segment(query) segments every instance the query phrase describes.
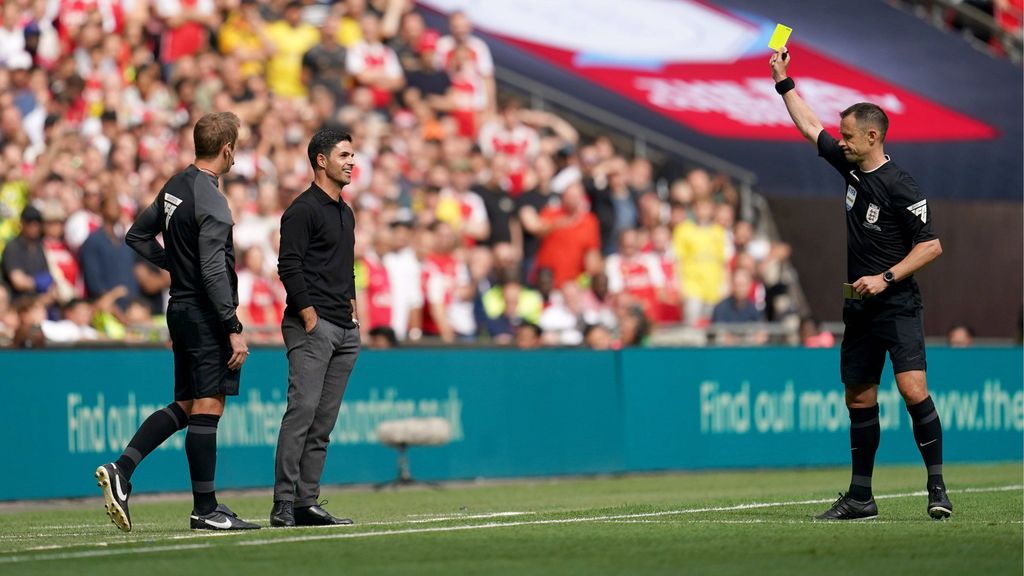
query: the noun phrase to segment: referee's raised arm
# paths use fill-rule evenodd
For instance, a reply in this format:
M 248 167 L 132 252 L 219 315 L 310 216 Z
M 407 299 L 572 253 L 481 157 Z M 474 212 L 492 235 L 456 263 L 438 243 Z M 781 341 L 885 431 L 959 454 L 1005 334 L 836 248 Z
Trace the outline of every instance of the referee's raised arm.
M 787 48 L 783 47 L 781 51 L 775 52 L 769 59 L 776 91 L 782 96 L 788 111 L 794 123 L 803 136 L 813 145 L 817 146 L 818 137 L 823 129 L 821 122 L 806 103 L 795 90 L 795 83 L 787 74 L 789 65 L 791 61 Z

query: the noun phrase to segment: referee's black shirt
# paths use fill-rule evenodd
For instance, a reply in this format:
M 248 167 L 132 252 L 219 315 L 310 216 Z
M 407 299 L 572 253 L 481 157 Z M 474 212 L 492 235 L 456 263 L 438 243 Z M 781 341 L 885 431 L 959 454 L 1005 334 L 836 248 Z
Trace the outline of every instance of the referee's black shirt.
M 925 198 L 913 178 L 886 156 L 886 162 L 870 172 L 861 171 L 856 164 L 847 161 L 837 141 L 823 129 L 818 136 L 818 154 L 828 161 L 846 180 L 847 264 L 848 282 L 852 283 L 864 276 L 881 274 L 905 258 L 914 245 L 937 238 L 932 227 L 932 215 Z
M 169 270 L 171 278 L 170 295 L 171 302 L 186 302 L 215 310 L 221 322 L 228 326 L 235 324 L 238 299 L 232 232 L 233 221 L 226 199 L 219 191 L 217 178 L 191 165 L 168 180 L 152 204 L 139 215 L 126 236 L 126 243 L 142 256 L 157 266 Z M 154 238 L 163 232 L 163 248 Z
M 278 273 L 287 293 L 287 307 L 284 314 L 299 317 L 299 311 L 312 305 L 318 316 L 344 328 L 353 328 L 351 301 L 355 299 L 354 274 L 354 232 L 355 222 L 353 212 L 343 200 L 336 202 L 315 184 L 295 199 L 282 216 Z

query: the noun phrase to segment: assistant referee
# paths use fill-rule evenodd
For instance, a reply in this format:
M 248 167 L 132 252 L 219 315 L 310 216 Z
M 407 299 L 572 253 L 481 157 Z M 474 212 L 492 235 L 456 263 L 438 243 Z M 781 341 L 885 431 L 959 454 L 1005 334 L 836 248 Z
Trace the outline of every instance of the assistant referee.
M 841 113 L 839 142 L 826 132 L 818 118 L 795 90 L 795 81 L 786 74 L 792 60 L 785 48 L 770 57 L 772 76 L 796 127 L 846 181 L 847 273 L 850 285 L 843 308 L 845 328 L 841 351 L 841 372 L 850 419 L 852 477 L 849 489 L 817 520 L 848 520 L 874 518 L 878 513 L 870 485 L 880 432 L 877 390 L 888 350 L 898 386 L 912 420 L 915 440 L 927 468 L 928 514 L 935 519 L 948 518 L 952 512 L 942 473 L 942 432 L 939 417 L 927 389 L 921 294 L 913 274 L 938 257 L 943 250 L 934 231 L 927 201 L 912 178 L 884 153 L 883 146 L 889 122 L 886 114 L 877 104 L 856 103 Z

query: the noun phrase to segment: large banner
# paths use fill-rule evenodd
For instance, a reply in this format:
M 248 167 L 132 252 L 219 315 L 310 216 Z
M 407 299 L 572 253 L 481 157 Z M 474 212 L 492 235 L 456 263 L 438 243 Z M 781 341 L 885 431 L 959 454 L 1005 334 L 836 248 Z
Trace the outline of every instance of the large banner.
M 324 483 L 365 483 L 394 479 L 397 454 L 377 441 L 376 426 L 384 420 L 436 415 L 449 421 L 453 440 L 444 447 L 413 448 L 410 453 L 413 476 L 433 480 L 587 474 L 731 467 L 845 465 L 848 421 L 838 377 L 837 350 L 769 349 L 671 349 L 595 352 L 584 350 L 426 350 L 364 351 L 359 359 L 331 439 Z M 0 351 L 0 383 L 6 400 L 0 408 L 6 459 L 13 473 L 0 476 L 0 500 L 97 495 L 93 473 L 97 465 L 115 459 L 145 417 L 172 400 L 172 354 L 165 350 Z M 929 349 L 930 385 L 943 425 L 946 462 L 1021 460 L 1024 425 L 1021 348 L 956 350 Z M 274 453 L 280 420 L 285 407 L 287 367 L 283 349 L 254 349 L 243 371 L 241 396 L 230 399 L 219 429 L 217 485 L 221 488 L 266 487 L 273 484 Z M 885 375 L 880 396 L 883 436 L 879 462 L 919 463 L 907 414 L 889 373 Z M 189 479 L 181 432 L 147 458 L 132 479 L 137 492 L 189 490 Z
M 522 0 L 495 2 L 468 0 L 421 0 L 422 4 L 444 13 L 462 9 L 478 28 L 568 72 L 643 105 L 701 133 L 717 137 L 753 140 L 800 140 L 783 103 L 774 90 L 769 71 L 767 44 L 775 23 L 748 13 L 741 16 L 695 0 L 646 0 L 625 2 L 617 0 Z M 872 101 L 885 108 L 893 123 L 887 142 L 961 141 L 994 138 L 998 133 L 993 127 L 943 106 L 919 94 L 879 78 L 868 69 L 845 64 L 795 40 L 789 46 L 800 58 L 794 68 L 801 94 L 829 130 L 838 137 L 839 113 L 855 102 Z

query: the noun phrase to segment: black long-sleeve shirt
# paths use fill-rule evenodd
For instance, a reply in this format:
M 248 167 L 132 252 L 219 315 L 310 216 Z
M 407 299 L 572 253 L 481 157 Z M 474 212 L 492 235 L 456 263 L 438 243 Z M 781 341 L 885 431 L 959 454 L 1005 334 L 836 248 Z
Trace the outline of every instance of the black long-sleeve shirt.
M 237 322 L 236 311 L 238 304 L 237 280 L 232 233 L 233 220 L 225 197 L 220 193 L 216 178 L 191 165 L 168 180 L 152 204 L 139 215 L 126 236 L 126 243 L 153 264 L 169 271 L 171 276 L 170 297 L 172 302 L 186 302 L 212 308 L 225 325 L 230 327 Z M 154 238 L 163 232 L 164 247 L 160 245 Z
M 278 273 L 287 293 L 287 307 L 284 314 L 298 317 L 301 310 L 312 305 L 318 315 L 332 323 L 347 328 L 354 328 L 352 302 L 355 298 L 354 259 L 354 235 L 355 221 L 352 209 L 343 201 L 335 201 L 315 184 L 295 199 L 282 216 Z

